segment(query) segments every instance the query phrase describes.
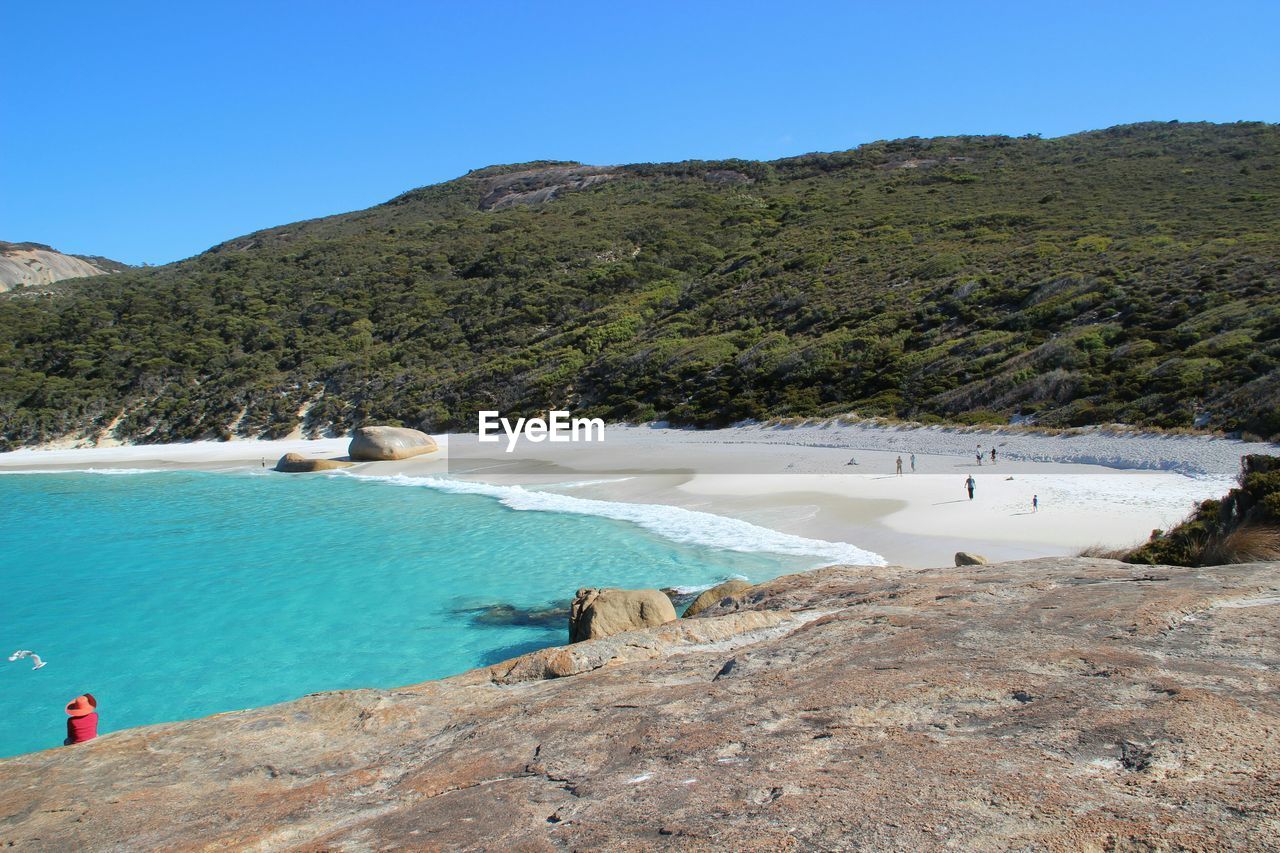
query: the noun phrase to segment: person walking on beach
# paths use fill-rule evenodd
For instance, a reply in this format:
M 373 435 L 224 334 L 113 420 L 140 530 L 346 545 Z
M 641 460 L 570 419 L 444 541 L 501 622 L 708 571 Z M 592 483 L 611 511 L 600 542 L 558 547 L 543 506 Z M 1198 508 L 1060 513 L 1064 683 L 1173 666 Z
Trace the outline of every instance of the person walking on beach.
M 912 473 L 916 473 L 916 456 L 913 452 L 910 455 L 910 465 Z
M 903 461 L 901 456 L 898 456 L 896 462 L 896 472 L 897 476 L 903 476 Z
M 1038 512 L 1038 495 L 1033 495 L 1032 504 L 1033 509 L 1033 513 Z
M 970 474 L 965 483 L 965 486 L 970 500 L 973 500 L 976 487 L 976 482 Z
M 991 461 L 994 466 L 997 460 L 997 451 L 995 446 L 992 446 L 990 453 Z
M 66 730 L 68 734 L 63 745 L 71 745 L 85 742 L 97 737 L 98 716 L 96 698 L 91 694 L 87 693 L 76 697 L 67 704 L 66 709 L 68 716 Z
M 983 463 L 983 455 L 979 447 L 976 453 L 976 461 L 978 466 L 981 467 Z

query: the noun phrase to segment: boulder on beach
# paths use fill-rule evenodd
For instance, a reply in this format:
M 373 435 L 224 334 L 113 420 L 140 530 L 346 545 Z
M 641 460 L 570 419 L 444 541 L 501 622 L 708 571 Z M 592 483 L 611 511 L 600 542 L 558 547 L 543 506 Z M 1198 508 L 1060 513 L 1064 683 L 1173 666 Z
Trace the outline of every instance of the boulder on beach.
M 418 430 L 407 428 L 384 426 L 369 426 L 356 429 L 349 448 L 350 459 L 357 461 L 391 461 L 405 459 L 437 450 L 437 445 L 432 437 Z
M 965 552 L 956 552 L 954 559 L 956 567 L 980 565 L 984 565 L 988 564 L 988 560 L 982 556 Z
M 578 590 L 569 614 L 569 639 L 571 643 L 601 638 L 636 629 L 657 626 L 678 619 L 673 604 L 665 594 L 656 589 L 630 590 L 611 588 L 586 588 Z
M 689 606 L 683 614 L 683 618 L 690 618 L 725 599 L 736 595 L 748 589 L 752 586 L 749 582 L 739 579 L 732 579 L 702 592 Z
M 305 473 L 350 467 L 353 463 L 340 460 L 310 458 L 298 453 L 290 452 L 281 457 L 275 467 L 275 471 L 290 473 Z

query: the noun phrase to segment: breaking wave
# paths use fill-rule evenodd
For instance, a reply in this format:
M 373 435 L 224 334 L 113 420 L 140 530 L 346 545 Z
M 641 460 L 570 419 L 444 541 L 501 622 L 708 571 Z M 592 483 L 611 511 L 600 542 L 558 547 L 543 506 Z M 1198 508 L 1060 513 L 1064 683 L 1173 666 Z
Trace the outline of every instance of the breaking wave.
M 737 519 L 673 506 L 588 499 L 550 492 L 530 490 L 517 485 L 499 485 L 443 478 L 402 475 L 376 476 L 336 472 L 332 476 L 343 476 L 400 486 L 425 487 L 448 493 L 481 495 L 493 498 L 512 510 L 554 512 L 602 517 L 632 523 L 672 541 L 746 553 L 758 552 L 820 558 L 824 564 L 887 565 L 886 560 L 879 555 L 847 543 L 814 539 L 777 531 Z

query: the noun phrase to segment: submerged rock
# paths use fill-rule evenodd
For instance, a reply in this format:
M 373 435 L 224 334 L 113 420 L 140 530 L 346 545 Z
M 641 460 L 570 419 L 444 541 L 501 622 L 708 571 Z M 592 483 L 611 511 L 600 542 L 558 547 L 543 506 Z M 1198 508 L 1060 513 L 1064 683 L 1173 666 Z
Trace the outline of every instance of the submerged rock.
M 356 429 L 349 447 L 349 458 L 358 461 L 391 461 L 409 458 L 438 450 L 437 445 L 432 437 L 418 430 L 406 428 L 383 426 L 369 426 Z
M 672 587 L 664 587 L 660 591 L 670 599 L 674 607 L 678 610 L 684 606 L 689 604 L 701 593 L 694 591 L 686 591 L 685 589 Z
M 683 618 L 689 618 L 697 615 L 707 608 L 748 589 L 752 586 L 749 582 L 739 579 L 732 579 L 701 593 L 689 606 L 683 614 Z
M 537 608 L 520 608 L 505 602 L 465 611 L 472 613 L 472 622 L 479 625 L 500 626 L 518 626 L 559 627 L 564 625 L 570 614 L 570 607 L 566 605 Z
M 980 565 L 984 565 L 988 564 L 987 559 L 979 555 L 973 554 L 966 552 L 956 552 L 954 559 L 956 567 Z
M 298 453 L 291 452 L 282 456 L 275 466 L 275 471 L 290 473 L 303 473 L 337 469 L 349 467 L 354 463 L 342 460 L 310 458 Z
M 671 600 L 659 589 L 637 590 L 584 588 L 579 590 L 571 607 L 569 619 L 569 639 L 571 643 L 606 637 L 640 628 L 657 626 L 676 620 L 677 616 Z

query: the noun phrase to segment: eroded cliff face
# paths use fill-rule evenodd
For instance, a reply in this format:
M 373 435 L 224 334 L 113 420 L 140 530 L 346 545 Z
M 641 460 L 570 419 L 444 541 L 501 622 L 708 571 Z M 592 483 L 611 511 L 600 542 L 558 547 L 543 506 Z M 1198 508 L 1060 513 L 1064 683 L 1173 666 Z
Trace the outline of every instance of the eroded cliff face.
M 91 743 L 0 761 L 0 846 L 54 849 L 414 849 L 482 847 L 640 849 L 663 845 L 705 848 L 868 847 L 887 849 L 1042 847 L 1052 849 L 1265 848 L 1280 844 L 1280 562 L 1193 569 L 1133 566 L 1105 560 L 1049 559 L 959 569 L 835 568 L 777 579 L 716 604 L 697 618 L 543 652 L 453 678 L 395 690 L 319 694 L 277 706 L 109 734 Z
M 125 265 L 102 258 L 89 258 L 57 252 L 48 246 L 32 243 L 11 243 L 0 241 L 0 293 L 18 287 L 32 287 L 49 284 L 65 279 L 106 274 L 124 269 Z

